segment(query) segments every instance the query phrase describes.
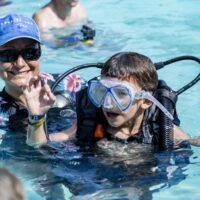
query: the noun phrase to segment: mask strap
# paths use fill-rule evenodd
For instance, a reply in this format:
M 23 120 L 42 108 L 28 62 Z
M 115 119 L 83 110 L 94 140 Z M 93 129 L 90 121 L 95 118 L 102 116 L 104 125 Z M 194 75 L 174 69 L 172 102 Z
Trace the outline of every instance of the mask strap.
M 169 119 L 173 121 L 174 119 L 174 118 L 170 112 L 155 98 L 148 92 L 142 92 L 141 97 L 149 100 L 155 104 Z

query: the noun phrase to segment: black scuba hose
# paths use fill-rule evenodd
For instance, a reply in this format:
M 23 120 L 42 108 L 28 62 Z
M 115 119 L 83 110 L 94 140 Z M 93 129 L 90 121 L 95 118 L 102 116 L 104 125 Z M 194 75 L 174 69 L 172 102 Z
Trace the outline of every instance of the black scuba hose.
M 200 58 L 194 56 L 186 55 L 187 56 L 182 56 L 170 59 L 166 61 L 155 63 L 155 66 L 157 70 L 158 70 L 162 68 L 167 65 L 180 61 L 187 60 L 192 60 L 198 62 L 200 65 Z
M 185 55 L 187 56 L 182 56 L 178 57 L 162 62 L 155 63 L 155 66 L 157 70 L 158 70 L 162 68 L 167 65 L 180 61 L 187 60 L 191 60 L 196 62 L 200 64 L 200 58 L 193 56 Z M 176 90 L 177 95 L 181 94 L 182 93 L 197 83 L 200 79 L 200 72 L 194 79 L 184 86 L 177 91 Z
M 158 111 L 160 112 L 160 117 L 159 121 L 161 125 L 160 127 L 159 144 L 159 149 L 162 150 L 169 151 L 173 149 L 173 134 L 174 136 L 173 129 L 173 123 L 162 111 Z M 173 115 L 174 107 L 173 102 L 169 99 L 165 97 L 161 97 L 159 100 L 166 109 Z
M 94 67 L 98 68 L 102 68 L 102 67 L 104 63 L 92 63 L 88 64 L 85 64 L 77 66 L 68 70 L 56 79 L 56 81 L 52 84 L 51 89 L 53 93 L 56 87 L 65 77 L 74 72 L 82 69 Z

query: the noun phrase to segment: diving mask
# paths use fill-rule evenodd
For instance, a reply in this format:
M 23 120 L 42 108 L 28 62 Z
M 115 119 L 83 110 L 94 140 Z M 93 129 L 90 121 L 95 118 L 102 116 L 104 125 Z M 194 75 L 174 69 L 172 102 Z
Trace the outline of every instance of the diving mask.
M 103 104 L 103 106 L 108 108 L 112 107 L 112 103 L 114 102 L 120 110 L 120 111 L 124 112 L 128 110 L 135 100 L 143 99 L 147 99 L 154 103 L 156 106 L 160 108 L 160 110 L 172 120 L 173 120 L 173 117 L 165 107 L 154 97 L 152 95 L 150 92 L 144 91 L 135 92 L 133 88 L 129 83 L 120 82 L 112 81 L 106 79 L 102 79 L 100 80 L 92 80 L 89 82 L 88 91 L 88 96 L 91 101 L 96 107 L 101 107 Z

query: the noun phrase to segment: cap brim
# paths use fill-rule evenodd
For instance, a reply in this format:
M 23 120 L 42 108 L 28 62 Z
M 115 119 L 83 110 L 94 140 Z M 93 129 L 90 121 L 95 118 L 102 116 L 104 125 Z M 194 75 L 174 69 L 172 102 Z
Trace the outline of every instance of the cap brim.
M 10 38 L 6 40 L 5 38 L 5 41 L 2 43 L 0 43 L 0 47 L 1 46 L 13 40 L 22 38 L 26 38 L 34 40 L 40 43 L 42 42 L 38 39 L 37 38 L 25 35 L 19 35 L 14 37 L 8 37 Z

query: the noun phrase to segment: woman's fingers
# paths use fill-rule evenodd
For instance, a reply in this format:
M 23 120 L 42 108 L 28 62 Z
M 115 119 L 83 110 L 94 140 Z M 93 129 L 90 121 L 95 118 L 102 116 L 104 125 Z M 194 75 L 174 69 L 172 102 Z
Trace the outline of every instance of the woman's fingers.
M 29 83 L 30 91 L 33 91 L 34 89 L 40 91 L 41 89 L 42 84 L 41 83 L 41 78 L 37 76 L 36 76 L 32 78 L 31 79 Z
M 31 78 L 28 84 L 21 86 L 21 87 L 22 90 L 27 97 L 27 95 L 32 96 L 30 95 L 34 96 L 39 95 L 40 92 L 42 87 L 41 81 L 40 77 L 35 77 Z
M 56 99 L 55 95 L 53 94 L 48 84 L 46 84 L 42 87 L 44 88 L 47 95 L 50 101 L 54 102 Z
M 29 83 L 30 84 L 24 85 L 21 87 L 26 98 L 27 99 L 30 101 L 38 101 L 44 105 L 47 104 L 49 105 L 54 103 L 56 99 L 56 98 L 52 92 L 51 93 L 51 89 L 48 84 L 42 84 L 41 82 L 41 78 L 39 77 L 32 77 Z

